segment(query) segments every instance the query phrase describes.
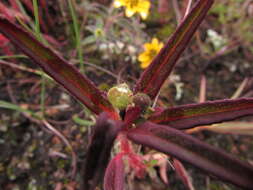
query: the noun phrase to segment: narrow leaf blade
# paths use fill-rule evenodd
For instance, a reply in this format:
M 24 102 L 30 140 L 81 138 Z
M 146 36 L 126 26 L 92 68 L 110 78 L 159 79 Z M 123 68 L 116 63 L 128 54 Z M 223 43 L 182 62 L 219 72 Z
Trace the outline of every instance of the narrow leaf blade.
M 124 154 L 119 154 L 112 159 L 108 165 L 108 166 L 105 173 L 104 182 L 104 190 L 124 190 L 124 182 L 125 178 L 124 165 L 123 158 Z
M 173 165 L 175 169 L 176 172 L 188 190 L 195 190 L 195 188 L 193 186 L 191 178 L 188 173 L 186 169 L 185 169 L 183 165 L 179 160 L 175 159 L 173 159 Z
M 167 109 L 159 113 L 152 115 L 148 120 L 159 124 L 165 124 L 178 129 L 187 129 L 196 126 L 212 124 L 225 121 L 233 120 L 240 117 L 249 115 L 253 115 L 253 98 L 240 98 L 242 99 L 226 100 L 221 100 L 206 102 L 198 104 L 193 104 L 185 105 Z
M 79 100 L 91 110 L 95 113 L 98 114 L 103 111 L 110 112 L 113 117 L 117 117 L 116 113 L 112 106 L 106 98 L 102 96 L 102 93 L 96 88 L 94 84 L 83 75 L 72 65 L 68 63 L 61 57 L 49 48 L 45 46 L 37 40 L 30 34 L 25 31 L 25 30 L 14 24 L 5 18 L 0 16 L 0 32 L 4 35 L 14 44 L 18 47 L 37 64 L 49 75 L 68 90 L 71 94 Z
M 155 124 L 150 122 L 146 122 L 137 128 L 132 130 L 128 134 L 128 138 L 136 143 L 144 145 L 157 150 L 175 157 L 180 160 L 185 161 L 223 180 L 246 189 L 253 189 L 253 182 L 252 178 L 253 174 L 253 166 L 247 163 L 245 163 L 219 149 L 213 147 L 183 132 L 176 129 L 165 126 Z
M 207 13 L 214 1 L 212 0 L 199 0 L 195 6 L 185 19 L 184 19 L 180 25 L 168 41 L 164 47 L 154 59 L 147 69 L 144 71 L 139 80 L 135 89 L 135 93 L 140 92 L 146 93 L 148 95 L 153 99 L 155 98 L 160 88 L 171 72 L 179 57 L 182 53 L 186 47 L 195 32 Z
M 120 128 L 120 124 L 119 121 L 110 120 L 107 113 L 103 112 L 99 116 L 96 123 L 93 127 L 93 134 L 89 144 L 86 159 L 83 170 L 84 172 L 83 188 L 86 190 L 94 190 L 99 183 L 103 177 L 106 167 L 109 161 L 111 150 L 115 139 L 118 133 Z
M 212 131 L 218 133 L 230 134 L 243 135 L 253 135 L 253 122 L 227 122 L 225 123 L 215 124 L 213 125 L 200 127 L 196 128 L 202 130 L 207 130 Z

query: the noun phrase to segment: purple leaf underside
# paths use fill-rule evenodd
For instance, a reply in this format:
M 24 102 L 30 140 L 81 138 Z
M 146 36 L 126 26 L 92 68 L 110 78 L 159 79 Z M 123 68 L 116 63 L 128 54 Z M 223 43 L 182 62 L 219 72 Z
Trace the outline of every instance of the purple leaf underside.
M 85 165 L 84 166 L 84 175 L 83 186 L 84 190 L 94 190 L 99 183 L 102 179 L 107 165 L 109 161 L 111 150 L 113 146 L 114 141 L 119 131 L 121 126 L 121 122 L 113 120 L 110 119 L 107 113 L 106 114 L 105 112 L 100 114 L 95 125 L 94 127 L 93 125 L 93 133 L 88 147 Z
M 104 190 L 124 190 L 124 186 L 125 182 L 124 183 L 125 177 L 124 167 L 123 156 L 124 156 L 123 154 L 119 154 L 112 159 L 108 165 L 108 166 L 105 173 L 104 182 Z
M 160 124 L 165 124 L 178 129 L 186 129 L 202 125 L 207 125 L 227 121 L 242 117 L 242 116 L 253 115 L 253 98 L 240 98 L 242 99 L 228 100 L 222 100 L 206 102 L 198 104 L 193 104 L 185 105 L 167 109 L 157 114 L 152 115 L 148 120 L 155 123 Z
M 74 66 L 70 64 L 60 56 L 37 40 L 30 34 L 23 29 L 2 16 L 0 16 L 0 32 L 9 39 L 12 43 L 18 47 L 37 64 L 49 75 L 68 90 L 70 94 L 74 96 L 92 111 L 97 114 L 98 114 L 104 111 L 108 112 L 115 118 L 117 118 L 117 115 L 110 103 L 95 86 L 92 82 L 79 72 Z
M 135 89 L 135 93 L 140 92 L 146 93 L 152 99 L 154 99 L 158 93 L 160 88 L 171 72 L 176 63 L 176 62 L 186 47 L 192 37 L 194 33 L 205 17 L 208 11 L 212 5 L 214 1 L 212 0 L 199 0 L 191 11 L 182 22 L 163 48 L 161 50 L 157 56 L 154 59 L 149 66 L 143 73 L 137 84 Z
M 128 125 L 132 123 L 133 123 L 140 118 L 142 111 L 140 107 L 136 106 L 135 107 L 131 107 L 126 110 L 126 113 L 124 119 L 125 124 Z
M 253 174 L 253 166 L 247 163 L 245 163 L 219 149 L 213 147 L 179 130 L 165 126 L 156 124 L 150 122 L 146 122 L 140 126 L 135 129 L 132 129 L 128 134 L 128 138 L 134 142 L 157 150 L 167 154 L 175 157 L 182 161 L 185 161 L 223 180 L 248 190 L 253 189 L 253 182 L 252 178 Z

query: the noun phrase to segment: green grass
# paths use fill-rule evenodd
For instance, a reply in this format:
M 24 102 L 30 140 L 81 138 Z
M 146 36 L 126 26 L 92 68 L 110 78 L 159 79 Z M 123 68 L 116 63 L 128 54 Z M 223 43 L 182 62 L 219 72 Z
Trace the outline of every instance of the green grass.
M 41 34 L 39 18 L 39 11 L 38 2 L 37 0 L 33 0 L 34 13 L 35 21 L 35 34 L 37 39 L 42 42 L 45 43 L 45 40 L 43 38 L 42 34 Z M 45 108 L 45 101 L 46 85 L 46 78 L 44 74 L 42 74 L 41 80 L 41 84 L 40 101 L 40 109 L 42 116 L 44 116 Z
M 5 101 L 0 100 L 0 108 L 3 108 L 12 110 L 23 113 L 26 113 L 32 116 L 33 118 L 41 120 L 39 119 L 41 119 L 39 115 L 32 111 L 21 107 L 21 106 Z
M 75 34 L 75 45 L 77 50 L 79 62 L 80 62 L 80 70 L 83 74 L 84 72 L 83 55 L 81 43 L 81 39 L 80 30 L 78 22 L 77 15 L 76 16 L 72 0 L 68 0 L 68 3 L 72 19 L 73 23 L 73 26 Z
M 0 60 L 6 59 L 19 58 L 27 58 L 27 56 L 20 54 L 16 54 L 18 55 L 12 55 L 4 56 L 0 56 Z

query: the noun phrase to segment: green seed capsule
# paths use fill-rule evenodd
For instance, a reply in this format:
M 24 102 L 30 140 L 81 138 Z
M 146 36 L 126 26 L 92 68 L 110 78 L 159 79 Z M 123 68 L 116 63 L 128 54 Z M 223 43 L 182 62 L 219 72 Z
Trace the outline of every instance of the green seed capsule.
M 132 103 L 132 97 L 133 93 L 132 92 L 126 83 L 123 83 L 118 85 L 114 87 L 113 87 L 108 91 L 107 96 L 111 104 L 116 108 L 120 110 L 124 110 L 128 105 Z

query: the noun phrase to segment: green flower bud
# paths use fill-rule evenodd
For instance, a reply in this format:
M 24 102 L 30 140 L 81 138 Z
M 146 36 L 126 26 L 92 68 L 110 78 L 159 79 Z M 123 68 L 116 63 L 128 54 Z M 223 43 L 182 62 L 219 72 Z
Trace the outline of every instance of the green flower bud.
M 131 91 L 126 83 L 123 83 L 118 85 L 114 87 L 113 87 L 108 91 L 107 95 L 108 99 L 112 105 L 116 108 L 120 110 L 124 110 L 128 105 L 132 103 L 132 95 L 133 95 L 132 91 Z

